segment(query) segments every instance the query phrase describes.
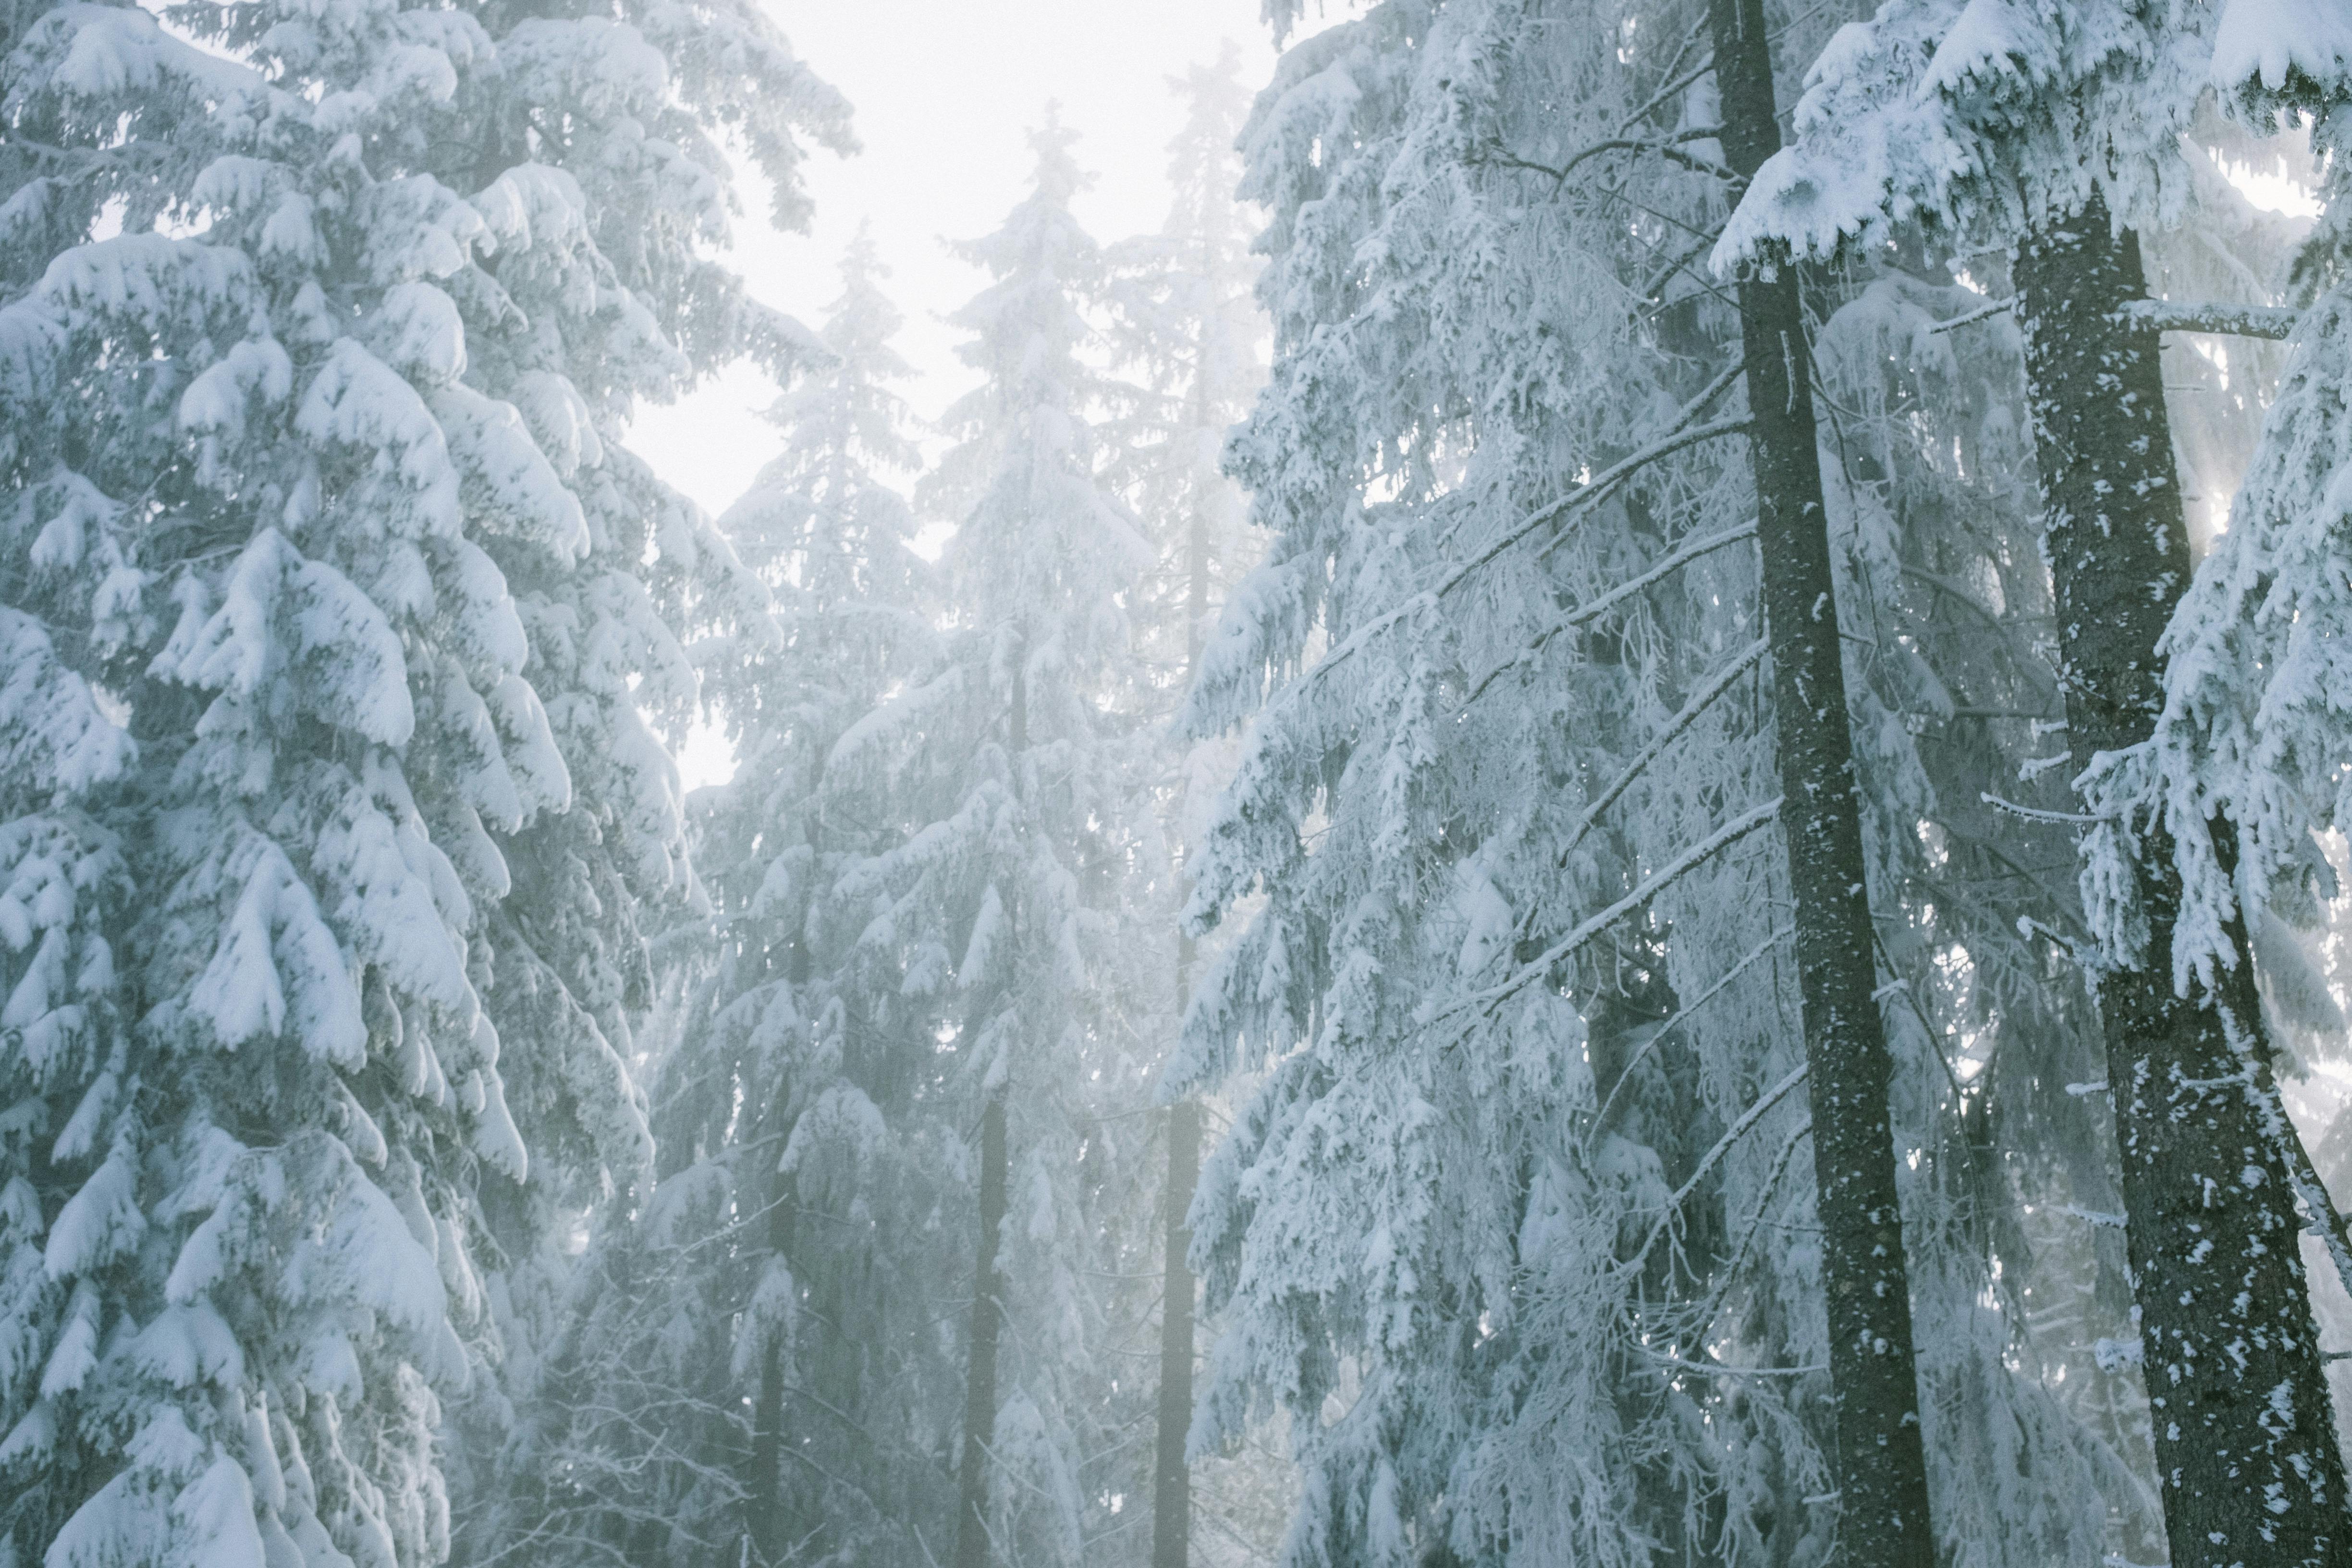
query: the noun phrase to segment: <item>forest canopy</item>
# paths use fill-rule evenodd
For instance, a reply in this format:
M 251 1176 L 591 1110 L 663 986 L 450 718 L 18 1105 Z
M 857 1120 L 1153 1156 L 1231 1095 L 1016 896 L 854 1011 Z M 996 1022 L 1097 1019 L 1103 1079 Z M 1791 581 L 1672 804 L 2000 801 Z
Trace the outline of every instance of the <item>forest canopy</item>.
M 2352 1568 L 2352 14 L 2336 0 L 1265 0 L 1258 48 L 1154 60 L 1173 136 L 1155 163 L 1102 163 L 1062 109 L 844 93 L 853 47 L 802 58 L 792 0 L 14 0 L 0 8 L 0 1568 Z M 810 229 L 871 136 L 974 134 L 977 113 L 1025 117 L 1004 211 L 944 244 L 971 287 L 930 364 L 878 222 L 811 278 L 751 242 Z M 757 476 L 715 508 L 655 412 L 757 415 Z M 1139 233 L 1090 230 L 1105 186 L 1159 204 Z M 1108 70 L 1108 45 L 1078 34 L 1048 69 Z M 877 10 L 856 49 L 914 51 Z

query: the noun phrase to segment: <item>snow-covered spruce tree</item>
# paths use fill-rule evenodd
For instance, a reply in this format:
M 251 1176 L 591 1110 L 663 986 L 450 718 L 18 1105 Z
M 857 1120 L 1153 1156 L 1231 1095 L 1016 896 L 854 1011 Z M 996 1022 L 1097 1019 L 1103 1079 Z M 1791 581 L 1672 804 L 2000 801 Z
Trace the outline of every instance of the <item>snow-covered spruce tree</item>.
M 1688 745 L 1615 816 L 1603 797 L 1696 697 L 1752 669 L 1754 632 L 1703 628 L 1695 605 L 1748 599 L 1733 537 L 1639 584 L 1680 549 L 1738 528 L 1742 500 L 1700 432 L 1687 459 L 1613 467 L 1655 445 L 1710 371 L 1680 388 L 1623 300 L 1684 243 L 1666 224 L 1506 163 L 1598 142 L 1689 64 L 1638 50 L 1628 71 L 1602 27 L 1496 5 L 1389 5 L 1294 47 L 1249 128 L 1250 192 L 1272 209 L 1264 299 L 1276 320 L 1275 380 L 1234 450 L 1276 551 L 1237 593 L 1208 655 L 1192 722 L 1209 730 L 1256 712 L 1257 726 L 1202 859 L 1202 914 L 1263 885 L 1267 905 L 1212 968 L 1187 1026 L 1192 1074 L 1267 1066 L 1267 1077 L 1203 1176 L 1195 1251 L 1227 1316 L 1211 1367 L 1200 1441 L 1232 1436 L 1255 1397 L 1285 1405 L 1307 1483 L 1289 1561 L 1393 1563 L 1423 1553 L 1621 1563 L 1739 1540 L 1797 1552 L 1821 1461 L 1778 1376 L 1727 1384 L 1675 1363 L 1702 1344 L 1633 1321 L 1635 1297 L 1696 1317 L 1716 1288 L 1759 1320 L 1734 1356 L 1817 1365 L 1819 1330 L 1801 1323 L 1806 1282 L 1729 1241 L 1795 1150 L 1788 1036 L 1745 1023 L 1781 1016 L 1769 925 L 1738 931 L 1767 864 L 1744 844 L 1773 791 L 1749 702 L 1691 705 Z M 1677 984 L 1723 1007 L 1719 1054 L 1673 1024 Z M 1599 637 L 1558 636 L 1562 605 L 1594 607 Z M 1717 1141 L 1762 1094 L 1754 1140 Z M 1748 1183 L 1736 1215 L 1715 1173 L 1728 1164 Z M 1683 1226 L 1653 1230 L 1681 1188 Z M 1602 481 L 1564 508 L 1580 471 Z
M 2257 135 L 2243 117 L 2224 112 L 2217 97 L 2203 100 L 2179 149 L 2189 166 L 2189 193 L 2181 222 L 2170 227 L 2144 226 L 2139 233 L 2150 295 L 2213 315 L 2213 325 L 2258 325 L 2263 332 L 2172 331 L 2163 334 L 2161 358 L 2177 468 L 2197 557 L 2220 532 L 2253 455 L 2266 411 L 2275 400 L 2284 367 L 2293 265 L 2313 229 L 2310 217 L 2256 206 L 2231 179 L 2243 169 L 2291 182 L 2316 198 L 2320 173 L 2306 132 Z M 2222 320 L 2232 313 L 2249 319 L 2234 324 Z
M 1150 1017 L 1168 1009 L 1166 970 L 1134 961 L 1151 948 L 1150 889 L 1168 874 L 1147 864 L 1156 838 L 1140 762 L 1149 742 L 1124 704 L 1135 691 L 1122 596 L 1150 567 L 1150 547 L 1125 507 L 1097 480 L 1093 412 L 1102 400 L 1099 375 L 1081 356 L 1092 335 L 1081 305 L 1098 280 L 1099 256 L 1068 210 L 1080 182 L 1066 132 L 1051 124 L 1034 135 L 1035 188 L 995 234 L 961 247 L 995 280 L 952 319 L 973 334 L 961 353 L 983 379 L 947 416 L 958 441 L 924 484 L 922 504 L 958 521 L 940 568 L 949 617 L 937 655 L 832 748 L 819 804 L 824 819 L 889 823 L 899 840 L 839 880 L 834 898 L 857 927 L 858 962 L 895 966 L 899 992 L 921 1004 L 938 1049 L 936 1116 L 966 1139 L 957 1172 L 974 1196 L 945 1217 L 967 1307 L 961 1432 L 946 1445 L 960 1479 L 954 1542 L 927 1542 L 940 1563 L 1073 1563 L 1140 1487 L 1100 1485 L 1081 1465 L 1100 1459 L 1134 1473 L 1136 1447 L 1105 1436 L 1148 1418 L 1148 1386 L 1102 1374 L 1101 1352 L 1116 1303 L 1102 1282 L 1148 1272 L 1136 1226 L 1109 1224 L 1109 1208 L 1140 1205 L 1138 1119 L 1107 1120 L 1106 1109 L 1138 1110 Z
M 1169 147 L 1174 202 L 1162 229 L 1114 250 L 1115 345 L 1142 378 L 1130 408 L 1106 429 L 1113 469 L 1157 551 L 1157 565 L 1134 595 L 1132 619 L 1150 692 L 1143 709 L 1165 723 L 1194 678 L 1212 616 L 1263 546 L 1249 529 L 1246 499 L 1218 467 L 1224 440 L 1263 383 L 1264 320 L 1251 294 L 1259 265 L 1250 254 L 1252 229 L 1235 196 L 1242 171 L 1234 143 L 1248 107 L 1236 47 L 1228 43 L 1213 68 L 1196 65 L 1171 84 L 1189 104 L 1184 125 Z M 1153 1568 L 1189 1568 L 1193 1497 L 1186 1447 L 1193 1411 L 1197 1283 L 1186 1260 L 1192 1237 L 1186 1222 L 1198 1178 L 1202 1108 L 1189 1097 L 1168 1107 L 1160 1208 L 1161 1273 L 1151 1553 Z M 1226 763 L 1223 748 L 1196 741 L 1172 746 L 1164 764 L 1165 819 L 1176 843 L 1191 840 Z M 1167 908 L 1178 1009 L 1190 993 L 1198 958 L 1194 939 L 1180 928 L 1181 899 L 1172 886 Z
M 650 1194 L 614 1205 L 600 1224 L 565 1309 L 564 1332 L 541 1396 L 552 1415 L 541 1448 L 560 1475 L 540 1519 L 516 1521 L 522 1561 L 572 1561 L 588 1541 L 646 1563 L 737 1560 L 765 1565 L 832 1552 L 916 1561 L 952 1526 L 945 1463 L 954 1432 L 956 1366 L 935 1326 L 962 1249 L 939 1222 L 968 1199 L 957 1173 L 959 1130 L 936 1119 L 941 1089 L 928 1005 L 899 996 L 900 975 L 856 949 L 866 916 L 835 896 L 842 880 L 900 842 L 891 824 L 847 798 L 819 807 L 830 752 L 929 650 L 912 513 L 892 480 L 920 464 L 894 382 L 908 373 L 889 345 L 898 323 L 869 243 L 854 245 L 822 341 L 834 357 L 776 406 L 785 447 L 719 526 L 774 598 L 773 618 L 698 648 L 709 700 L 737 749 L 735 780 L 696 797 L 696 850 L 719 920 L 717 963 L 692 984 L 679 1040 L 662 1057 L 651 1083 L 657 1177 Z
M 0 615 L 7 622 L 5 973 L 11 1087 L 5 1535 L 8 1555 L 56 1564 L 436 1563 L 449 1551 L 450 1515 L 436 1445 L 443 1405 L 496 1343 L 479 1188 L 525 1182 L 574 1191 L 583 1160 L 628 1166 L 643 1142 L 620 1075 L 580 1065 L 579 1031 L 530 1027 L 555 1001 L 498 996 L 530 977 L 499 904 L 572 816 L 660 826 L 664 781 L 623 683 L 638 650 L 725 563 L 681 509 L 655 568 L 638 524 L 614 534 L 595 492 L 626 460 L 595 448 L 641 392 L 681 371 L 633 283 L 677 287 L 654 272 L 621 276 L 583 231 L 596 209 L 574 181 L 510 142 L 511 166 L 478 131 L 493 101 L 518 117 L 547 110 L 516 53 L 466 11 L 195 5 L 173 12 L 195 48 L 134 7 L 65 6 L 16 13 L 5 67 L 14 185 L 6 203 L 6 524 L 0 524 Z M 633 898 L 680 883 L 677 868 L 633 864 L 540 944 L 580 980 L 590 949 L 626 958 Z M 702 73 L 706 121 L 753 74 L 789 89 L 790 58 L 772 45 Z M 529 1157 L 517 1128 L 555 1128 L 541 1085 L 597 1137 Z M 601 23 L 635 78 L 670 94 L 666 68 L 633 28 Z M 829 110 L 803 87 L 761 115 L 781 134 Z M 589 829 L 591 867 L 627 847 Z
M 1234 451 L 1276 543 L 1213 638 L 1192 723 L 1257 722 L 1202 860 L 1202 915 L 1261 885 L 1267 905 L 1212 968 L 1188 1025 L 1185 1071 L 1265 1067 L 1265 1082 L 1203 1174 L 1196 1250 L 1227 1320 L 1210 1369 L 1201 1439 L 1232 1436 L 1254 1399 L 1286 1406 L 1307 1483 L 1291 1559 L 1647 1562 L 1720 1552 L 1801 1561 L 1828 1541 L 1824 1325 L 1816 1252 L 1771 1239 L 1809 1226 L 1797 994 L 1782 956 L 1785 861 L 1756 808 L 1778 794 L 1756 610 L 1748 467 L 1715 398 L 1738 374 L 1738 320 L 1694 270 L 1723 214 L 1704 7 L 1631 6 L 1598 26 L 1587 11 L 1395 5 L 1296 46 L 1251 123 L 1251 191 L 1272 207 L 1265 297 L 1277 325 L 1273 384 Z M 2029 1563 L 2098 1551 L 2102 1506 L 2131 1479 L 2004 1358 L 2015 1329 L 1991 1308 L 1962 1101 L 1933 1045 L 1969 996 L 1926 987 L 1893 1017 L 1901 1138 L 1925 1157 L 1905 1205 L 1932 1220 L 1933 1262 L 1915 1273 L 1937 1499 L 1960 1561 Z M 1904 715 L 1950 695 L 1844 579 L 1837 596 L 1870 611 L 1848 639 L 1882 651 L 1848 669 L 1875 904 L 1916 923 L 1903 971 L 1939 972 L 1916 866 L 1933 803 Z M 1843 483 L 1832 489 L 1837 570 L 1896 573 L 1911 518 L 1866 512 Z M 1903 458 L 1921 511 L 1975 504 L 1929 464 Z M 2001 708 L 2022 672 L 2000 668 L 1979 699 Z M 1862 316 L 1852 357 L 1876 374 Z
M 470 341 L 471 379 L 512 404 L 580 504 L 591 548 L 584 569 L 559 574 L 533 556 L 499 557 L 551 688 L 549 714 L 574 788 L 573 811 L 541 819 L 504 850 L 514 889 L 489 936 L 488 1006 L 516 1050 L 509 1096 L 536 1162 L 528 1186 L 491 1186 L 489 1213 L 509 1265 L 493 1279 L 509 1359 L 508 1393 L 530 1386 L 534 1340 L 552 1334 L 566 1260 L 548 1250 L 580 1211 L 647 1174 L 643 1092 L 627 1082 L 633 1021 L 650 1001 L 646 910 L 681 912 L 695 902 L 677 775 L 652 725 L 678 736 L 692 716 L 697 679 L 681 641 L 760 615 L 761 595 L 692 504 L 661 482 L 621 439 L 637 399 L 668 396 L 719 364 L 748 354 L 788 378 L 809 345 L 803 328 L 747 297 L 738 278 L 710 258 L 738 207 L 727 142 L 750 152 L 771 193 L 770 220 L 791 227 L 807 216 L 797 176 L 803 136 L 847 151 L 846 106 L 797 60 L 763 11 L 740 0 L 561 10 L 504 19 L 496 67 L 469 126 L 466 168 L 488 183 L 478 205 L 502 249 L 460 278 L 453 297 L 483 318 Z M 477 1496 L 526 1498 L 539 1472 L 525 1438 Z M 503 1396 L 482 1411 L 495 1427 L 507 1418 Z
M 1896 1125 L 1927 1128 L 1927 1160 L 1911 1184 L 1906 1205 L 1931 1459 L 1947 1551 L 1997 1560 L 2095 1552 L 2104 1523 L 2109 1550 L 2143 1562 L 2160 1545 L 2144 1398 L 2136 1370 L 2116 1364 L 2111 1343 L 2130 1337 L 2122 1235 L 2103 1218 L 2119 1209 L 2104 1110 L 2067 1089 L 2099 1079 L 2104 1051 L 2080 971 L 2047 933 L 2080 930 L 2064 825 L 2028 819 L 1984 802 L 1990 794 L 2063 808 L 2063 774 L 2046 760 L 2062 710 L 2045 655 L 2050 594 L 2021 393 L 2021 342 L 2005 321 L 1949 328 L 1982 309 L 1980 294 L 1912 270 L 1901 251 L 1850 265 L 1841 287 L 1818 275 L 1816 298 L 1836 306 L 1818 332 L 1824 468 L 1841 574 L 1874 900 L 1898 1055 Z M 1989 1505 L 1955 1451 L 2006 1471 L 2021 1456 L 2045 1483 L 2011 1539 L 1989 1552 L 1971 1521 Z
M 2177 216 L 2189 184 L 2176 149 L 2214 52 L 2201 10 L 2100 5 L 2043 11 L 1899 0 L 1832 42 L 1797 114 L 1797 144 L 1760 173 L 1723 242 L 1719 263 L 1758 255 L 1824 254 L 1885 238 L 1890 223 L 1920 216 L 1969 246 L 2020 238 L 2015 271 L 2057 614 L 2059 668 L 2073 753 L 2087 763 L 2145 741 L 2161 701 L 2157 638 L 2189 576 L 2189 545 L 2158 365 L 2157 321 L 2137 311 L 2147 289 L 2134 230 Z M 2128 906 L 2097 973 L 2159 1471 L 2174 1561 L 2227 1563 L 2256 1552 L 2297 1563 L 2347 1560 L 2343 1469 L 2293 1232 L 2327 1208 L 2268 1089 L 2250 965 L 2205 973 L 2189 988 L 2135 950 L 2170 948 L 2182 890 L 2172 835 L 2161 821 L 2126 845 L 2109 823 L 2085 836 L 2084 900 L 2095 915 Z

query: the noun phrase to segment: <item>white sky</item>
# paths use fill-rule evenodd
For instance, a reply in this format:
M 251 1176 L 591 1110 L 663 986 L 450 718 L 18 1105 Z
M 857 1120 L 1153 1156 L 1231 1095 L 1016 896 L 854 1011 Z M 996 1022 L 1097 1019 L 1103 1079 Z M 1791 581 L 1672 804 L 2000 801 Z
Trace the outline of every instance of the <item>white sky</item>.
M 983 275 L 949 255 L 941 240 L 988 234 L 1026 193 L 1031 159 L 1025 137 L 1052 100 L 1081 138 L 1076 155 L 1098 181 L 1077 203 L 1078 217 L 1101 242 L 1158 228 L 1166 215 L 1165 145 L 1180 127 L 1181 110 L 1165 80 L 1194 61 L 1213 62 L 1226 37 L 1242 47 L 1244 80 L 1255 87 L 1269 77 L 1275 55 L 1255 0 L 1180 0 L 1119 5 L 1060 0 L 769 0 L 800 57 L 850 100 L 864 152 L 848 159 L 812 153 L 806 179 L 817 209 L 808 237 L 777 234 L 756 209 L 739 221 L 736 261 L 756 296 L 815 327 L 836 291 L 837 258 L 862 221 L 870 222 L 907 326 L 898 344 L 919 377 L 907 391 L 919 415 L 935 417 L 971 379 L 952 353 L 958 335 L 938 320 L 980 290 Z M 776 391 L 763 374 L 740 369 L 670 406 L 649 409 L 635 423 L 632 445 L 670 481 L 715 515 L 740 495 L 777 445 L 772 428 L 759 416 Z
M 918 374 L 905 391 L 920 416 L 936 417 L 971 381 L 953 352 L 960 336 L 940 320 L 975 295 L 987 280 L 941 243 L 991 233 L 1029 189 L 1028 132 L 1057 100 L 1064 123 L 1082 134 L 1076 156 L 1097 181 L 1076 205 L 1080 221 L 1103 243 L 1158 228 L 1167 214 L 1166 145 L 1181 127 L 1181 109 L 1166 82 L 1193 62 L 1213 62 L 1227 37 L 1243 49 L 1243 80 L 1255 88 L 1270 77 L 1275 56 L 1256 0 L 1172 0 L 1123 5 L 1051 0 L 767 0 L 802 58 L 850 100 L 863 152 L 846 160 L 814 152 L 805 176 L 816 209 L 807 236 L 780 234 L 766 224 L 763 193 L 748 189 L 733 259 L 755 296 L 816 328 L 837 290 L 837 259 L 861 223 L 869 223 L 907 325 L 897 344 Z M 745 367 L 718 378 L 675 405 L 646 409 L 634 424 L 631 445 L 667 479 L 716 516 L 738 497 L 777 448 L 776 431 L 761 416 L 777 393 L 766 375 Z M 689 789 L 731 776 L 732 751 L 718 731 L 698 726 L 677 760 Z

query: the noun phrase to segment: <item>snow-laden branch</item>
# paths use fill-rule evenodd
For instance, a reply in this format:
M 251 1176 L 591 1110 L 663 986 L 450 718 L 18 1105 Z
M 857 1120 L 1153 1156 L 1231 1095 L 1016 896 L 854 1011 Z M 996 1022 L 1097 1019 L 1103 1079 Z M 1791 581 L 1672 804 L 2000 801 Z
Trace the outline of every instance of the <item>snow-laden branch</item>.
M 1676 1026 L 1723 991 L 1742 973 L 1795 933 L 1793 925 L 1783 925 L 1735 963 L 1697 997 L 1681 1005 L 1652 1032 L 1640 1048 L 1626 1062 L 1594 1116 L 1591 1127 L 1586 1134 L 1586 1143 L 1605 1128 L 1621 1091 L 1650 1050 Z
M 1776 818 L 1783 800 L 1779 796 L 1736 817 L 1685 852 L 1623 897 L 1584 921 L 1507 980 L 1468 1000 L 1451 1011 L 1475 1006 L 1488 1018 L 1509 998 L 1543 979 L 1555 965 L 1584 946 L 1621 918 L 1655 899 L 1682 877 Z
M 1494 681 L 1507 670 L 1529 665 L 1559 635 L 1587 625 L 1697 559 L 1755 535 L 1758 527 L 1754 521 L 1687 543 L 1645 572 L 1591 600 L 1578 605 L 1531 640 L 1515 658 L 1489 671 L 1469 693 L 1465 704 L 1475 701 Z
M 1684 89 L 1711 72 L 1714 68 L 1713 54 L 1709 53 L 1699 63 L 1671 80 L 1625 118 L 1622 124 L 1625 126 L 1635 124 L 1666 103 Z
M 1939 335 L 2011 310 L 2014 304 L 2014 299 L 2002 299 L 1964 314 L 1937 323 L 1927 329 L 1928 335 Z
M 2273 340 L 2286 339 L 2302 315 L 2294 308 L 2148 299 L 2133 301 L 2123 311 L 2128 321 L 2162 331 L 2190 331 Z M 2014 299 L 2005 299 L 1928 328 L 1929 335 L 1944 333 L 2012 310 Z
M 1549 165 L 1515 155 L 1498 146 L 1480 153 L 1477 161 L 1543 174 L 1550 178 L 1557 189 L 1579 165 L 1609 152 L 1649 152 L 1696 172 L 1720 178 L 1735 188 L 1744 188 L 1746 180 L 1724 163 L 1698 157 L 1684 149 L 1686 143 L 1717 139 L 1721 133 L 1721 127 L 1708 126 L 1689 129 L 1664 138 L 1612 137 L 1589 144 L 1558 165 Z
M 1712 1324 L 1732 1286 L 1759 1231 L 1763 1227 L 1765 1215 L 1799 1145 L 1811 1135 L 1811 1123 L 1809 1116 L 1795 1126 L 1769 1164 L 1761 1182 L 1758 1183 L 1756 1203 L 1736 1245 L 1730 1251 L 1717 1283 L 1694 1320 L 1702 1328 Z
M 1688 730 L 1723 693 L 1757 665 L 1769 651 L 1769 639 L 1759 638 L 1729 663 L 1687 700 L 1682 710 L 1652 738 L 1615 780 L 1590 805 L 1555 863 L 1564 867 L 1570 855 L 1597 822 L 1601 814 L 1622 795 L 1674 740 Z
M 2032 822 L 2057 825 L 2094 825 L 2107 819 L 2097 816 L 2053 811 L 2028 806 L 2007 799 L 1990 792 L 1979 792 L 1980 802 L 1998 810 Z
M 1745 363 L 1735 361 L 1686 405 L 1674 429 L 1657 442 L 1625 458 L 1561 498 L 1536 510 L 1454 573 L 1436 592 L 1444 594 L 1546 524 L 1580 511 L 1604 497 L 1633 474 L 1663 458 L 1706 441 L 1747 431 L 1751 420 L 1746 416 L 1730 416 L 1700 426 L 1689 423 L 1745 372 Z
M 2124 312 L 2130 321 L 2166 331 L 2191 331 L 2275 340 L 2288 337 L 2303 313 L 2294 308 L 2153 300 L 2134 300 Z
M 1620 1264 L 1621 1274 L 1637 1273 L 1684 1204 L 1727 1152 L 1776 1106 L 1808 1078 L 1809 1067 L 1801 1064 L 1754 1102 L 1700 1160 L 1688 1179 L 1672 1194 L 1646 1238 L 1632 1258 Z
M 1297 701 L 1314 684 L 1400 624 L 1433 607 L 1488 564 L 1546 524 L 1583 511 L 1643 468 L 1704 441 L 1746 431 L 1751 421 L 1744 415 L 1683 428 L 1628 457 L 1572 491 L 1528 515 L 1493 543 L 1447 574 L 1435 587 L 1415 594 L 1393 608 L 1360 627 L 1326 654 L 1283 695 L 1284 706 Z M 1696 416 L 1744 367 L 1736 363 L 1685 405 L 1685 419 Z

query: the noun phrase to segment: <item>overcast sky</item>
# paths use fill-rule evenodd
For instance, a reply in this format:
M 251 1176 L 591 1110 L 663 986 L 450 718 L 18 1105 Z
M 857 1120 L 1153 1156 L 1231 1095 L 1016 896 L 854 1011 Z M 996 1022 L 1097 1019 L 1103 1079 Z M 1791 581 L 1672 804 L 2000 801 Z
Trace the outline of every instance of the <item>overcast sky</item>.
M 935 416 L 971 379 L 952 352 L 958 335 L 937 320 L 977 293 L 983 276 L 948 254 L 941 238 L 971 238 L 992 230 L 1026 191 L 1030 162 L 1025 135 L 1056 100 L 1065 123 L 1082 134 L 1076 156 L 1098 179 L 1078 204 L 1078 216 L 1099 241 L 1157 228 L 1166 215 L 1165 144 L 1177 132 L 1181 110 L 1165 80 L 1194 61 L 1213 61 L 1227 37 L 1244 49 L 1244 80 L 1264 83 L 1275 56 L 1255 0 L 1193 0 L 1121 5 L 1068 0 L 771 0 L 772 8 L 801 57 L 851 100 L 864 152 L 845 160 L 818 152 L 807 165 L 816 212 L 809 236 L 777 235 L 756 209 L 740 219 L 736 260 L 755 295 L 816 327 L 835 290 L 836 260 L 861 222 L 870 222 L 908 326 L 898 346 L 920 374 L 908 394 L 920 414 Z M 715 514 L 739 495 L 776 447 L 772 428 L 757 416 L 775 394 L 763 376 L 743 370 L 638 419 L 634 446 L 670 480 Z

